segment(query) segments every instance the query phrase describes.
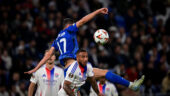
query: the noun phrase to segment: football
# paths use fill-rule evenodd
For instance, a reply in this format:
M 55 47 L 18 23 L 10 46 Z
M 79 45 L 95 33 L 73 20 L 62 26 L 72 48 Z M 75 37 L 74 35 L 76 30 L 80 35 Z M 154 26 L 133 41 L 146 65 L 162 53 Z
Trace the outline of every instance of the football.
M 96 43 L 104 44 L 108 42 L 109 38 L 108 32 L 106 30 L 102 29 L 98 29 L 94 34 L 94 39 Z

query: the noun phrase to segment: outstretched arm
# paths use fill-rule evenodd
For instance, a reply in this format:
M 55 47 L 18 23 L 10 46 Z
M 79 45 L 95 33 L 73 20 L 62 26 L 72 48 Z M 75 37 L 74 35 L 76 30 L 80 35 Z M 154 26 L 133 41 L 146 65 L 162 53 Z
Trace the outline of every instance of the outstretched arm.
M 78 28 L 87 22 L 94 18 L 96 15 L 101 14 L 108 14 L 108 9 L 106 8 L 103 8 L 99 9 L 87 15 L 78 21 L 77 20 L 76 24 Z
M 88 77 L 88 79 L 90 82 L 94 91 L 95 91 L 98 96 L 102 96 L 104 95 L 100 93 L 98 89 L 96 81 L 94 76 L 90 77 Z
M 26 73 L 31 74 L 39 69 L 42 65 L 46 63 L 46 62 L 52 55 L 55 50 L 54 46 L 53 48 L 52 46 L 47 54 L 45 54 L 45 56 L 43 58 L 38 64 L 35 68 L 27 72 L 23 72 Z

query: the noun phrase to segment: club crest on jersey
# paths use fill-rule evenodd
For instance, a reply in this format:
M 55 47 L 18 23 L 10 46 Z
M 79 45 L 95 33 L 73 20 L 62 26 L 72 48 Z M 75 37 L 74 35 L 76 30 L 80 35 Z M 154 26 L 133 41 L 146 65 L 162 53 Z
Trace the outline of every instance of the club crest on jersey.
M 42 77 L 46 77 L 45 73 L 44 75 L 43 73 Z
M 111 88 L 106 88 L 107 91 L 111 90 L 109 89 Z
M 69 77 L 72 78 L 73 78 L 73 74 L 71 73 L 69 73 Z
M 55 74 L 56 79 L 59 75 L 58 73 L 55 73 Z

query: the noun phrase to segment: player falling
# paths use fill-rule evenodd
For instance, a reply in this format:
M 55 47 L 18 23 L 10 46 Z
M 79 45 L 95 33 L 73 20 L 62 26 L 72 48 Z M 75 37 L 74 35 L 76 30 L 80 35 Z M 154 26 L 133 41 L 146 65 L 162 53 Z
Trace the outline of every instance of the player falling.
M 61 64 L 66 68 L 75 62 L 76 58 L 76 52 L 77 52 L 79 48 L 78 49 L 78 44 L 76 36 L 77 31 L 78 33 L 78 28 L 85 24 L 87 22 L 95 17 L 96 15 L 101 14 L 108 14 L 108 9 L 106 8 L 101 8 L 87 15 L 75 23 L 74 22 L 72 19 L 65 19 L 63 23 L 63 30 L 60 31 L 57 37 L 54 41 L 48 53 L 43 58 L 35 68 L 27 72 L 24 72 L 30 74 L 36 71 L 37 70 L 51 57 L 55 50 L 60 52 L 60 54 L 59 59 Z M 125 86 L 130 88 L 131 89 L 135 91 L 139 89 L 144 79 L 144 76 L 142 76 L 142 78 L 134 82 L 131 82 L 107 70 L 105 70 L 97 68 L 93 68 L 94 73 L 95 77 L 96 78 L 100 77 L 104 77 L 109 81 L 113 83 L 117 83 Z

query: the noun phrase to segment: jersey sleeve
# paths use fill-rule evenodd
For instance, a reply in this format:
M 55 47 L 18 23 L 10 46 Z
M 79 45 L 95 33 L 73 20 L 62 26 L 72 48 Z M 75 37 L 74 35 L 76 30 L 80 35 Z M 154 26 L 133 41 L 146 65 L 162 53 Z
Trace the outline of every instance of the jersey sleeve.
M 74 81 L 75 77 L 76 73 L 75 75 L 76 71 L 75 73 L 76 69 L 76 68 L 78 64 L 72 64 L 68 69 L 66 73 L 65 81 L 66 80 L 72 82 Z
M 78 27 L 77 27 L 76 23 L 75 23 L 71 25 L 67 28 L 66 29 L 67 31 L 74 34 L 78 31 Z
M 58 41 L 54 40 L 51 46 L 52 47 L 54 47 L 57 52 L 58 50 L 57 42 Z
M 38 73 L 36 72 L 34 73 L 33 73 L 30 80 L 31 82 L 36 84 L 38 81 Z
M 91 63 L 88 62 L 87 67 L 87 77 L 91 77 L 94 76 L 93 68 L 91 64 Z

